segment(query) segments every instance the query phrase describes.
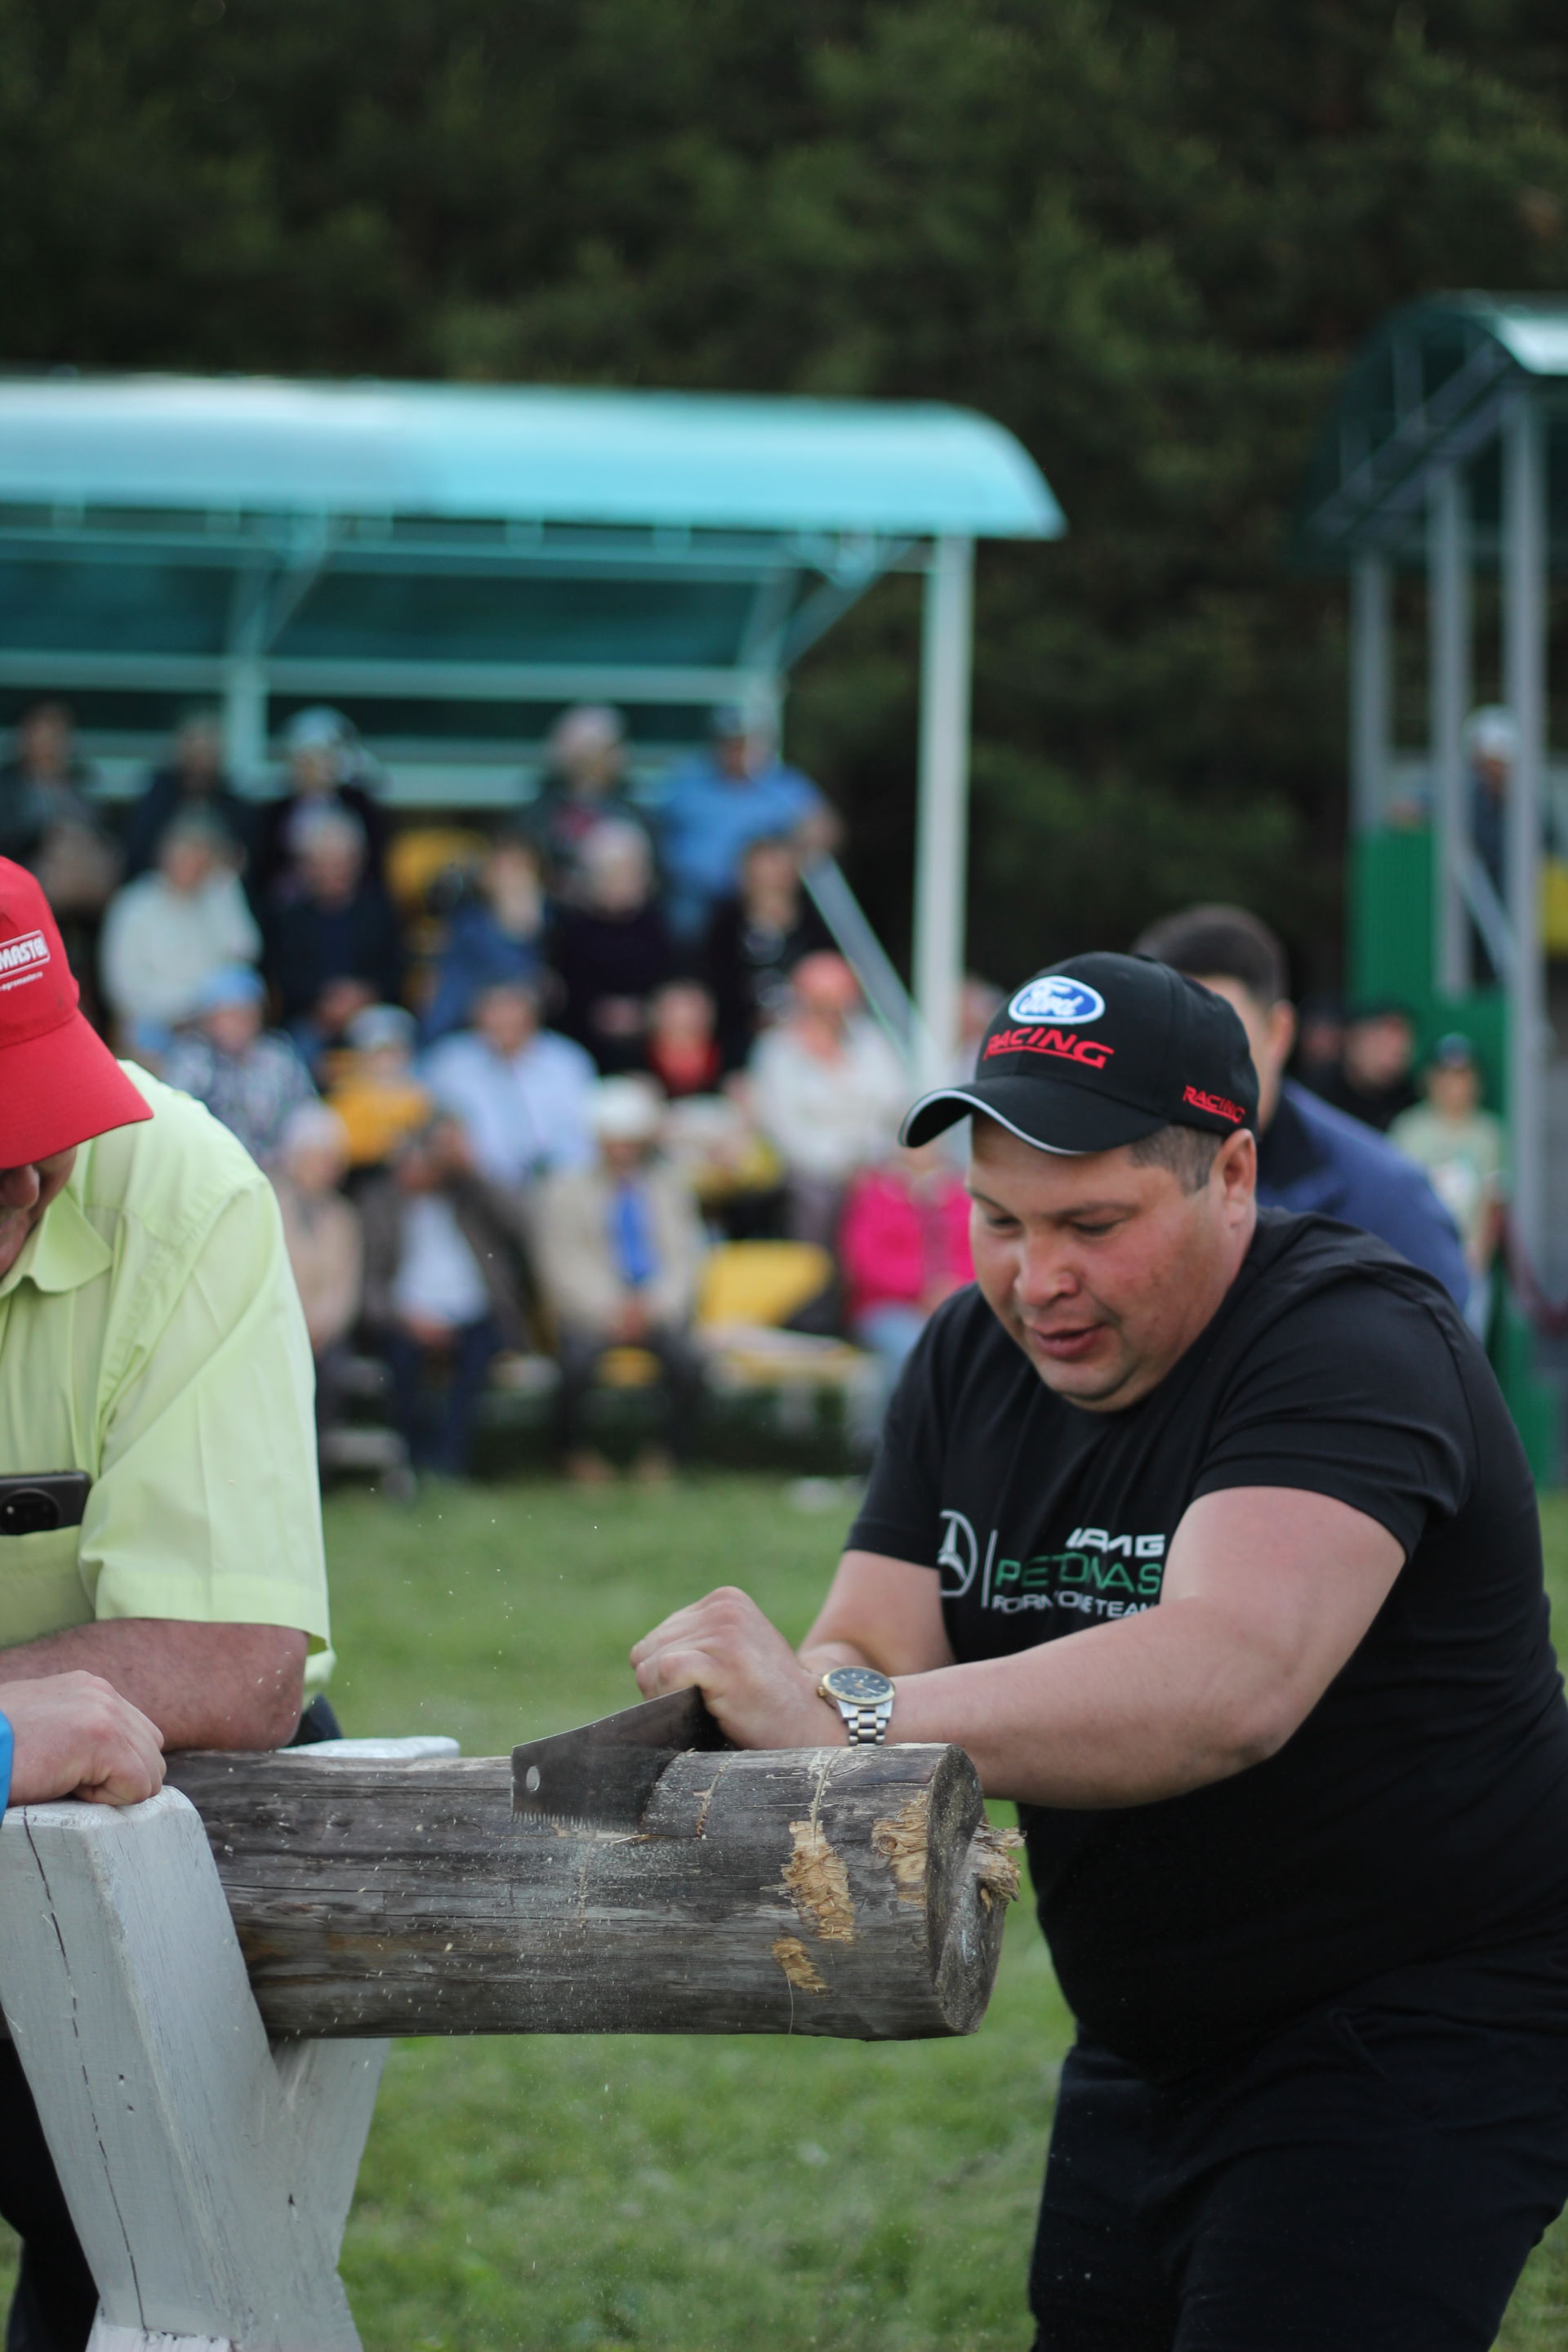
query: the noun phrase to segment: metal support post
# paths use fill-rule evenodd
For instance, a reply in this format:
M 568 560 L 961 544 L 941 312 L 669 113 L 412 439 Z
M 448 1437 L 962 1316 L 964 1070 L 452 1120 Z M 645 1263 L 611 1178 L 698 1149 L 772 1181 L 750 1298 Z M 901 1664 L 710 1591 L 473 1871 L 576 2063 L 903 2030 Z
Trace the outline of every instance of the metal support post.
M 952 1063 L 958 1043 L 959 997 L 963 968 L 967 859 L 970 703 L 973 627 L 973 541 L 963 537 L 944 537 L 936 541 L 924 592 L 913 953 L 914 996 L 923 1034 L 919 1043 L 922 1079 L 927 1086 L 940 1083 Z
M 1350 743 L 1351 823 L 1352 833 L 1363 835 L 1379 827 L 1384 804 L 1392 735 L 1392 695 L 1390 567 L 1385 557 L 1365 552 L 1355 558 L 1351 574 Z
M 1547 1030 L 1540 914 L 1542 789 L 1546 750 L 1547 492 L 1544 421 L 1536 401 L 1525 394 L 1504 425 L 1502 522 L 1502 653 L 1506 698 L 1518 730 L 1518 750 L 1509 785 L 1505 861 L 1506 899 L 1515 952 L 1509 982 L 1509 1110 L 1513 1149 L 1513 1218 L 1521 1241 L 1534 1264 L 1541 1261 L 1544 1191 L 1544 1089 Z
M 1460 879 L 1461 862 L 1471 834 L 1462 736 L 1471 695 L 1470 543 L 1467 484 L 1457 466 L 1433 481 L 1428 505 L 1428 703 L 1434 858 L 1436 978 L 1439 990 L 1449 996 L 1464 993 L 1471 984 L 1470 931 Z

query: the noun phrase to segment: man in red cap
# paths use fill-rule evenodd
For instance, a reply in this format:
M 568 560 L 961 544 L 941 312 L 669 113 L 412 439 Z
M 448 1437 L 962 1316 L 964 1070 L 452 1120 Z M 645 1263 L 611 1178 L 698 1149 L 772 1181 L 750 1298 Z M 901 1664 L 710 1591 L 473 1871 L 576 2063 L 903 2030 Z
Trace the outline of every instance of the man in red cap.
M 1080 2032 L 1062 2071 L 1030 2282 L 1040 2352 L 1487 2352 L 1530 2248 L 1568 2196 L 1568 1711 L 1549 1635 L 1536 1500 L 1523 1452 L 1487 1360 L 1446 1290 L 1380 1242 L 1328 1219 L 1255 1207 L 1258 1086 L 1241 1021 L 1222 997 L 1156 961 L 1091 953 L 1033 976 L 991 1023 L 972 1079 L 927 1097 L 904 1126 L 912 1146 L 970 1117 L 974 1284 L 936 1311 L 909 1360 L 836 1581 L 799 1654 L 741 1591 L 710 1593 L 657 1627 L 632 1653 L 647 1696 L 695 1683 L 741 1747 L 952 1741 L 969 1750 L 989 1794 L 1019 1801 L 1041 1922 Z
M 57 1677 L 83 1702 L 110 1686 L 113 1733 L 124 1738 L 144 1717 L 143 1787 L 89 1760 L 78 1778 L 108 1796 L 145 1795 L 157 1785 L 156 1748 L 267 1748 L 288 1742 L 300 1722 L 308 1652 L 325 1653 L 328 1627 L 312 1424 L 310 1354 L 269 1185 L 238 1144 L 199 1106 L 115 1060 L 88 1024 L 44 894 L 25 869 L 0 859 L 0 1696 Z M 80 2352 L 97 2304 L 13 2049 L 0 2051 L 0 2209 L 24 2242 L 8 2345 L 29 2352 Z M 25 1696 L 17 1722 L 18 1793 L 42 1794 L 26 1769 L 27 1723 L 38 1702 Z

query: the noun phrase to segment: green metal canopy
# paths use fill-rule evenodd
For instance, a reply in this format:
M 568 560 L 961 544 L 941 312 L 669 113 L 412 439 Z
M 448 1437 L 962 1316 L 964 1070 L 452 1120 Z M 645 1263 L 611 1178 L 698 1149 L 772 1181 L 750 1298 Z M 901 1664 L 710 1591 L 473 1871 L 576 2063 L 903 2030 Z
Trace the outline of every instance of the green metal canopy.
M 1395 310 L 1374 331 L 1347 373 L 1310 466 L 1297 520 L 1294 545 L 1298 560 L 1308 566 L 1342 565 L 1374 549 L 1403 562 L 1425 561 L 1426 509 L 1431 482 L 1458 466 L 1468 469 L 1472 550 L 1477 561 L 1497 561 L 1502 497 L 1499 436 L 1502 420 L 1526 383 L 1543 412 L 1550 457 L 1568 457 L 1568 301 L 1471 293 L 1443 295 Z M 1552 564 L 1568 567 L 1568 465 L 1550 464 L 1552 499 L 1546 520 Z
M 642 740 L 687 737 L 701 707 L 727 698 L 773 709 L 790 664 L 878 578 L 893 568 L 921 568 L 941 537 L 1056 537 L 1063 519 L 1041 474 L 1016 442 L 989 419 L 945 406 L 610 392 L 149 378 L 90 380 L 53 377 L 0 383 L 0 688 L 67 691 L 110 734 L 161 728 L 177 701 L 210 692 L 226 699 L 236 764 L 254 771 L 279 719 L 304 700 L 343 703 L 428 798 L 431 764 L 504 740 L 510 763 L 564 702 L 592 697 L 629 706 Z
M 900 570 L 924 575 L 912 1052 L 935 1076 L 953 1045 L 963 950 L 973 542 L 978 538 L 1054 539 L 1065 529 L 1059 508 L 1031 457 L 990 419 L 939 404 L 493 387 L 53 375 L 0 381 L 0 708 L 45 693 L 68 695 L 108 788 L 127 788 L 182 705 L 199 696 L 222 700 L 231 769 L 256 791 L 281 720 L 305 702 L 344 709 L 382 759 L 394 801 L 466 807 L 517 801 L 551 719 L 572 701 L 610 700 L 625 708 L 645 776 L 696 736 L 717 701 L 776 719 L 790 666 L 880 576 Z

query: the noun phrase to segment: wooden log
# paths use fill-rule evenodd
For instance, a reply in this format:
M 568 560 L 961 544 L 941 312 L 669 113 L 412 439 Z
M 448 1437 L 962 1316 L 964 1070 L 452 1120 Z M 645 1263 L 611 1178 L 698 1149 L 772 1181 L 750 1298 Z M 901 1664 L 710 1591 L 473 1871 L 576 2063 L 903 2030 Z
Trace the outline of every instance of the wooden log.
M 263 1755 L 185 1754 L 170 1759 L 169 1780 L 201 1812 L 263 2021 L 271 2034 L 321 2037 L 497 2032 L 793 2032 L 876 2040 L 967 2033 L 980 2021 L 994 1981 L 1006 1904 L 1018 1889 L 1013 1834 L 990 1828 L 971 1759 L 955 1748 L 904 1746 L 688 1754 L 674 1759 L 637 1831 L 546 1826 L 512 1816 L 509 1759 L 454 1759 L 395 1765 L 313 1759 L 310 1748 Z

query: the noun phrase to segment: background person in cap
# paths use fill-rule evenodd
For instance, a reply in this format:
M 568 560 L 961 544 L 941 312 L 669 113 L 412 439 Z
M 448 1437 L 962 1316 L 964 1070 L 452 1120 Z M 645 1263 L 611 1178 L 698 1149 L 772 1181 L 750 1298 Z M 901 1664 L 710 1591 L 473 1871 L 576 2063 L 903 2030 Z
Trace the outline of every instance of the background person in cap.
M 176 1039 L 162 1060 L 159 1072 L 167 1085 L 193 1097 L 231 1132 L 259 1164 L 268 1165 L 275 1159 L 287 1121 L 296 1109 L 317 1099 L 310 1076 L 290 1039 L 264 1026 L 266 992 L 260 975 L 247 965 L 233 963 L 213 973 L 200 991 L 195 1025 Z
M 626 751 L 624 717 L 612 707 L 584 705 L 569 708 L 556 721 L 547 740 L 547 771 L 537 793 L 522 814 L 521 824 L 542 857 L 551 895 L 563 906 L 582 903 L 583 854 L 605 823 L 630 824 L 647 836 L 647 820 L 624 789 Z
M 1500 1119 L 1481 1107 L 1481 1076 L 1468 1037 L 1453 1032 L 1438 1041 L 1425 1074 L 1426 1103 L 1401 1115 L 1390 1130 L 1389 1142 L 1421 1167 L 1459 1230 L 1472 1282 L 1467 1318 L 1483 1341 L 1490 1324 L 1493 1265 L 1504 1228 L 1506 1199 L 1506 1132 Z
M 343 713 L 322 705 L 296 713 L 284 730 L 283 747 L 288 771 L 288 791 L 262 806 L 257 828 L 257 856 L 252 885 L 258 906 L 265 912 L 287 903 L 303 887 L 302 854 L 308 820 L 325 810 L 352 817 L 364 833 L 366 871 L 378 886 L 384 883 L 389 828 L 384 811 L 369 788 L 372 770 L 356 730 Z
M 910 1359 L 837 1580 L 798 1657 L 742 1592 L 724 1590 L 675 1614 L 632 1652 L 646 1696 L 696 1681 L 732 1739 L 768 1748 L 879 1738 L 963 1745 L 992 1795 L 1020 1800 L 1042 1924 L 1081 2032 L 1063 2071 L 1030 2284 L 1041 2352 L 1487 2352 L 1527 2252 L 1568 2195 L 1568 1710 L 1549 1643 L 1535 1497 L 1521 1444 L 1485 1358 L 1445 1291 L 1374 1240 L 1320 1219 L 1255 1209 L 1257 1082 L 1237 1016 L 1218 996 L 1156 962 L 1094 953 L 1026 982 L 991 1027 L 972 1081 L 926 1097 L 905 1124 L 912 1144 L 972 1113 L 974 1286 L 939 1308 Z
M 606 1460 L 585 1444 L 584 1415 L 588 1391 L 605 1353 L 619 1346 L 641 1348 L 657 1360 L 665 1384 L 664 1443 L 643 1449 L 636 1468 L 646 1478 L 665 1478 L 689 1452 L 703 1383 L 702 1362 L 691 1333 L 706 1242 L 696 1200 L 686 1178 L 657 1156 L 662 1108 L 649 1080 L 621 1076 L 598 1082 L 589 1103 L 589 1120 L 598 1150 L 590 1170 L 555 1177 L 542 1186 L 535 1215 L 539 1277 L 556 1325 L 561 1374 L 557 1435 L 566 1474 L 583 1483 L 596 1483 L 612 1475 Z
M 1296 1010 L 1289 999 L 1285 951 L 1276 934 L 1251 913 L 1233 906 L 1199 904 L 1166 917 L 1142 933 L 1134 951 L 1171 965 L 1226 999 L 1243 1024 L 1258 1081 L 1257 1197 L 1260 1205 L 1332 1217 L 1373 1234 L 1436 1276 L 1462 1307 L 1468 1307 L 1473 1281 L 1453 1216 L 1416 1165 L 1367 1127 L 1284 1075 L 1297 1034 Z
M 77 1471 L 89 1482 L 80 1523 L 0 1539 L 0 1684 L 80 1672 L 100 1677 L 154 1724 L 165 1748 L 266 1748 L 287 1742 L 300 1726 L 307 1653 L 325 1651 L 328 1620 L 312 1423 L 310 1349 L 270 1188 L 234 1139 L 189 1098 L 116 1063 L 82 1017 L 57 930 L 37 884 L 18 866 L 0 861 L 0 1475 Z M 96 2303 L 13 2050 L 0 2049 L 0 2209 L 25 2241 L 12 2341 L 65 2352 L 85 2346 Z
M 780 759 L 769 732 L 734 708 L 723 707 L 712 713 L 710 750 L 673 773 L 657 807 L 658 849 L 668 885 L 667 909 L 671 928 L 681 943 L 695 947 L 704 940 L 718 905 L 739 889 L 742 853 L 749 843 L 767 835 L 791 839 L 806 862 L 832 849 L 837 838 L 837 821 L 816 784 Z

